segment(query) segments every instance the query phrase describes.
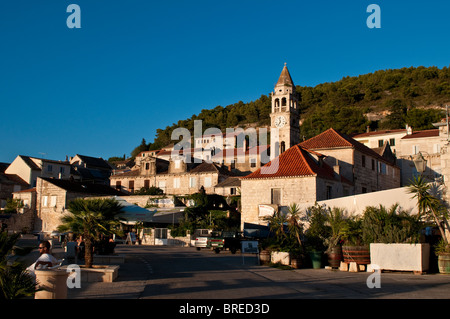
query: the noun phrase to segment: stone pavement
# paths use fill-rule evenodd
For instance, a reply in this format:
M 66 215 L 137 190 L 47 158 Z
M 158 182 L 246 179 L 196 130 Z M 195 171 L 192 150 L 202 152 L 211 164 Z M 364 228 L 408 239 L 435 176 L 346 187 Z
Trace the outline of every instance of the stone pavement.
M 234 264 L 226 265 L 232 271 L 244 272 L 248 277 L 259 278 L 258 286 L 254 289 L 260 289 L 261 293 L 256 296 L 264 296 L 264 292 L 282 287 L 289 294 L 267 294 L 266 298 L 289 299 L 384 299 L 450 299 L 450 275 L 434 274 L 415 275 L 411 273 L 382 273 L 380 279 L 381 287 L 369 289 L 367 285 L 367 279 L 372 274 L 364 272 L 356 273 L 343 272 L 338 270 L 310 269 L 283 270 L 249 263 L 244 265 L 234 258 Z M 116 253 L 126 252 L 126 262 L 120 265 L 119 276 L 115 282 L 109 283 L 98 282 L 94 283 L 83 283 L 81 288 L 73 288 L 68 290 L 68 299 L 120 299 L 165 298 L 154 293 L 147 294 L 152 289 L 152 285 L 156 286 L 157 280 L 153 274 L 152 265 L 140 254 L 132 253 L 139 250 L 139 246 L 133 246 L 117 245 Z M 190 296 L 187 291 L 184 295 L 172 294 L 168 298 L 183 298 L 187 295 L 194 299 L 199 298 L 215 298 L 213 293 L 206 291 L 204 295 L 200 294 Z M 21 259 L 30 264 L 38 257 L 38 253 L 35 249 L 29 255 Z M 64 256 L 64 250 L 60 247 L 59 243 L 55 243 L 53 253 L 60 257 Z M 230 298 L 256 298 L 251 296 L 243 296 L 236 294 Z M 187 254 L 191 248 L 177 248 Z M 34 239 L 30 238 L 28 243 L 32 243 Z M 226 286 L 221 292 L 226 293 Z M 21 244 L 25 244 L 22 239 Z
M 211 284 L 217 283 L 220 287 L 208 286 L 204 293 L 200 290 L 193 288 L 191 294 L 189 288 L 176 288 L 183 286 L 195 286 L 194 280 L 199 277 L 175 278 L 164 278 L 160 279 L 152 273 L 151 265 L 138 255 L 128 254 L 125 264 L 121 265 L 118 281 L 111 283 L 92 283 L 86 284 L 80 289 L 70 289 L 67 297 L 72 299 L 87 298 L 102 299 L 177 298 L 202 299 L 225 298 L 241 299 L 252 298 L 299 299 L 427 299 L 450 299 L 450 275 L 430 274 L 417 275 L 407 272 L 403 273 L 395 272 L 380 274 L 381 288 L 371 288 L 367 287 L 367 281 L 371 273 L 364 272 L 354 273 L 344 272 L 337 270 L 315 269 L 307 269 L 283 270 L 249 263 L 245 265 L 238 262 L 232 265 L 228 265 L 230 273 L 243 272 L 245 277 L 259 278 L 253 290 L 254 294 L 246 295 L 247 291 L 231 280 L 222 279 L 209 280 Z M 162 283 L 165 286 L 169 285 L 174 287 L 169 294 L 158 295 Z M 191 248 L 179 248 L 187 251 Z M 132 250 L 133 246 L 129 246 L 128 250 Z M 246 292 L 239 294 L 240 290 Z

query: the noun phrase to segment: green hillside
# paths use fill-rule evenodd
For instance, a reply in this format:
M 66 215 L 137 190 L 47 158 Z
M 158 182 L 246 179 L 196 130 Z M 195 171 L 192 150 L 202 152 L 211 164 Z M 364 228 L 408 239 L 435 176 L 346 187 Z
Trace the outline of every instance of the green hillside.
M 369 126 L 373 129 L 391 129 L 404 127 L 406 123 L 412 126 L 416 130 L 432 128 L 431 123 L 439 121 L 444 114 L 445 103 L 450 102 L 450 70 L 447 66 L 441 69 L 435 67 L 412 67 L 392 70 L 382 70 L 355 77 L 346 77 L 336 82 L 320 84 L 314 87 L 296 86 L 299 97 L 301 112 L 301 134 L 303 138 L 309 138 L 331 127 L 347 134 L 362 132 Z M 162 129 L 158 129 L 154 141 L 146 145 L 145 140 L 131 152 L 133 157 L 143 150 L 159 149 L 173 142 L 170 137 L 173 130 L 178 127 L 184 127 L 192 131 L 195 120 L 203 120 L 203 129 L 210 127 L 216 127 L 222 130 L 238 126 L 245 128 L 249 123 L 260 126 L 270 126 L 271 98 L 265 94 L 255 101 L 245 103 L 241 101 L 224 107 L 220 106 L 208 110 L 204 109 L 198 114 Z M 367 114 L 387 111 L 391 114 L 379 120 L 369 120 Z

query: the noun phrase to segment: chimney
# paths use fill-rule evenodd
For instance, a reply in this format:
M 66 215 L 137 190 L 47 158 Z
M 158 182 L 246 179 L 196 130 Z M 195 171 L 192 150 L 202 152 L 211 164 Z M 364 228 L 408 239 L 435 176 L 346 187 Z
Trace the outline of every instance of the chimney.
M 407 123 L 406 125 L 407 135 L 412 135 L 412 127 L 410 127 Z

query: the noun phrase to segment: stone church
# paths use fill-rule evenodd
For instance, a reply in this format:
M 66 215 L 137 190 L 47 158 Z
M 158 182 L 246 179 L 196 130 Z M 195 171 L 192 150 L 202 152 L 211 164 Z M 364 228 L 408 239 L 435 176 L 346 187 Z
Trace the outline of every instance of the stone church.
M 383 156 L 352 138 L 331 128 L 320 134 L 305 141 L 300 141 L 300 122 L 299 99 L 296 93 L 294 83 L 285 64 L 272 95 L 271 126 L 271 161 L 254 172 L 241 178 L 241 200 L 242 204 L 241 221 L 241 229 L 246 228 L 246 225 L 265 224 L 264 217 L 278 211 L 287 211 L 289 205 L 294 203 L 301 206 L 312 205 L 317 201 L 370 192 L 400 187 L 400 170 L 392 157 Z

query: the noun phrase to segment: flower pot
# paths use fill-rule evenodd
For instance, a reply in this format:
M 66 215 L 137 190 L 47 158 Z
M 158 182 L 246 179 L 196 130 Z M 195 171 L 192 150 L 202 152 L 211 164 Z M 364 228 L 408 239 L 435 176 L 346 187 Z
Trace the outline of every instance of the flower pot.
M 439 272 L 443 274 L 450 274 L 450 254 L 440 254 L 438 257 L 438 262 Z
M 303 267 L 303 257 L 301 256 L 291 257 L 291 267 L 297 269 Z
M 269 264 L 271 261 L 271 252 L 268 250 L 262 250 L 259 255 L 261 265 Z
M 309 253 L 309 255 L 311 259 L 313 269 L 320 269 L 322 266 L 322 254 L 324 254 L 320 251 L 313 251 Z
M 330 249 L 330 253 L 328 253 L 328 260 L 329 266 L 333 267 L 334 268 L 339 268 L 340 266 L 340 264 L 343 258 L 342 251 L 342 247 L 338 246 L 339 247 L 334 247 Z
M 364 265 L 366 264 L 370 264 L 370 252 L 368 248 L 364 246 L 342 246 L 342 251 L 344 262 L 348 263 L 355 262 L 358 264 Z

